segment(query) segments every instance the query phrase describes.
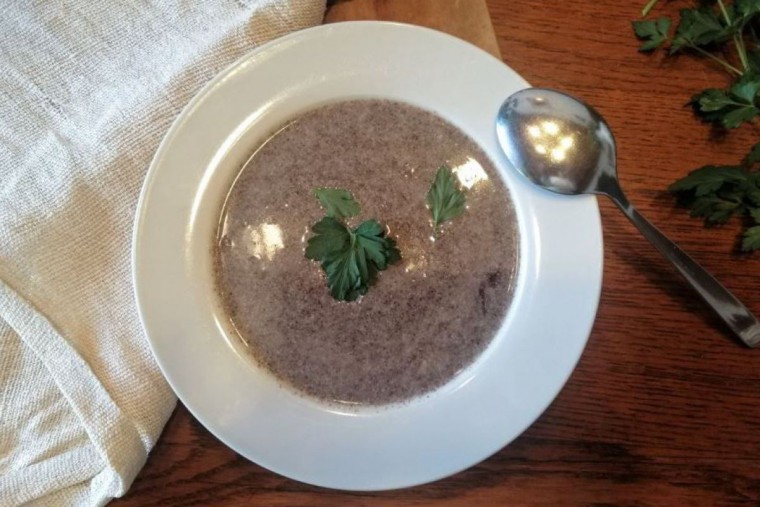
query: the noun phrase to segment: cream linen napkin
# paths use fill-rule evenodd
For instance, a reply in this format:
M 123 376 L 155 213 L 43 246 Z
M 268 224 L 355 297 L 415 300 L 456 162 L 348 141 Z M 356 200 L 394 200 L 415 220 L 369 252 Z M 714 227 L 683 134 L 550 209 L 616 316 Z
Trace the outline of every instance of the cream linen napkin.
M 321 23 L 325 0 L 129 1 L 43 0 L 3 2 L 0 24 L 0 505 L 102 505 L 125 493 L 145 461 L 176 402 L 152 357 L 136 313 L 130 274 L 131 231 L 137 198 L 149 162 L 169 124 L 200 87 L 220 70 L 257 45 L 291 31 Z

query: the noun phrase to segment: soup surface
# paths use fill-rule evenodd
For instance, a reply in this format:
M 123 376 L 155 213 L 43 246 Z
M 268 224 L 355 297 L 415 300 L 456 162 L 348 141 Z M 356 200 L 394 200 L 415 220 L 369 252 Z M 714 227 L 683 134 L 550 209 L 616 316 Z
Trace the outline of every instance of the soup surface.
M 225 314 L 258 363 L 284 383 L 306 395 L 337 403 L 378 405 L 406 400 L 441 386 L 474 361 L 494 337 L 505 316 L 512 294 L 518 266 L 518 229 L 508 191 L 487 156 L 463 132 L 436 115 L 402 103 L 375 99 L 338 102 L 310 111 L 284 126 L 259 148 L 243 168 L 232 187 L 222 212 L 215 250 L 217 288 Z M 361 214 L 346 221 L 352 226 L 373 217 L 386 226 L 401 252 L 401 261 L 388 267 L 360 300 L 350 303 L 333 300 L 319 264 L 303 256 L 311 226 L 326 214 L 312 192 L 321 186 L 349 189 L 361 207 Z M 445 223 L 435 237 L 425 198 L 438 169 L 443 163 L 451 167 L 467 197 L 465 214 Z

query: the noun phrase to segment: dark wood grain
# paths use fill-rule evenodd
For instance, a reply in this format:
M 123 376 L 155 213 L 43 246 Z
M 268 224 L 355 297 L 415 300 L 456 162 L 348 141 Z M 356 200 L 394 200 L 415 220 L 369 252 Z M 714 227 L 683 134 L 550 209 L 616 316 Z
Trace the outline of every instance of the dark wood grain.
M 570 381 L 546 413 L 514 443 L 474 468 L 434 484 L 393 492 L 354 494 L 314 488 L 277 476 L 243 459 L 217 441 L 180 405 L 127 497 L 114 503 L 123 506 L 180 505 L 355 506 L 633 505 L 760 505 L 760 353 L 739 346 L 692 292 L 623 217 L 608 202 L 601 202 L 605 247 L 604 283 L 598 316 L 588 347 Z M 682 106 L 696 90 L 723 82 L 725 76 L 708 63 L 690 58 L 666 59 L 638 54 L 629 26 L 643 3 L 614 0 L 489 0 L 487 4 L 503 60 L 535 85 L 559 88 L 587 100 L 606 116 L 618 139 L 620 177 L 630 199 L 642 212 L 724 282 L 755 312 L 760 314 L 760 255 L 735 254 L 738 223 L 708 230 L 677 207 L 662 190 L 675 178 L 705 163 L 734 163 L 758 135 L 748 128 L 717 139 Z M 476 20 L 464 19 L 482 7 L 480 0 L 356 0 L 337 4 L 332 19 L 389 18 L 435 26 L 481 44 L 493 52 L 481 12 Z M 664 10 L 673 12 L 685 2 L 671 2 Z

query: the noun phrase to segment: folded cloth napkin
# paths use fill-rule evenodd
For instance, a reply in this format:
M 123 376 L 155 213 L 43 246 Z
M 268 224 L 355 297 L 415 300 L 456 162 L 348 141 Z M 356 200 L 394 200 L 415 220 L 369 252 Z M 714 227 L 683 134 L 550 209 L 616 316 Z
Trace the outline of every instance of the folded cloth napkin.
M 0 505 L 102 505 L 127 491 L 175 405 L 175 398 L 154 362 L 137 316 L 130 275 L 131 232 L 138 194 L 149 162 L 169 124 L 201 86 L 223 68 L 258 45 L 283 34 L 322 22 L 325 0 L 231 0 L 215 2 L 126 0 L 65 0 L 50 2 L 41 1 L 5 2 L 0 23 Z

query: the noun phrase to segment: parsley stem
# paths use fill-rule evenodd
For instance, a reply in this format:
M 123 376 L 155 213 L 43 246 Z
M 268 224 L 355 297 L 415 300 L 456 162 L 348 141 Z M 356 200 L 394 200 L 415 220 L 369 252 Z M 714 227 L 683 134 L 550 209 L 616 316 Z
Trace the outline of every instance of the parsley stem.
M 648 2 L 642 10 L 642 17 L 646 17 L 658 2 L 660 0 L 649 0 Z
M 738 32 L 733 34 L 733 40 L 737 50 L 737 52 L 743 68 L 745 72 L 749 69 L 749 63 L 747 59 L 746 49 L 741 34 L 741 30 Z M 730 28 L 733 22 L 722 0 L 717 0 L 718 4 L 726 23 L 727 28 Z
M 745 42 L 743 36 L 745 25 L 742 25 L 740 30 L 734 36 L 734 40 L 737 48 L 737 52 L 744 68 L 745 72 L 750 70 L 750 66 L 747 55 L 747 51 Z
M 739 76 L 743 75 L 742 71 L 735 67 L 729 63 L 724 59 L 716 56 L 710 53 L 695 45 L 689 45 L 690 48 L 696 51 L 702 55 L 711 59 L 722 65 L 726 70 Z
M 717 2 L 726 22 L 727 26 L 730 26 L 732 22 L 730 17 L 728 13 L 722 0 L 717 0 Z
M 745 44 L 740 34 L 734 35 L 734 40 L 737 48 L 737 52 L 745 72 L 750 69 L 749 63 L 747 58 L 747 54 Z

